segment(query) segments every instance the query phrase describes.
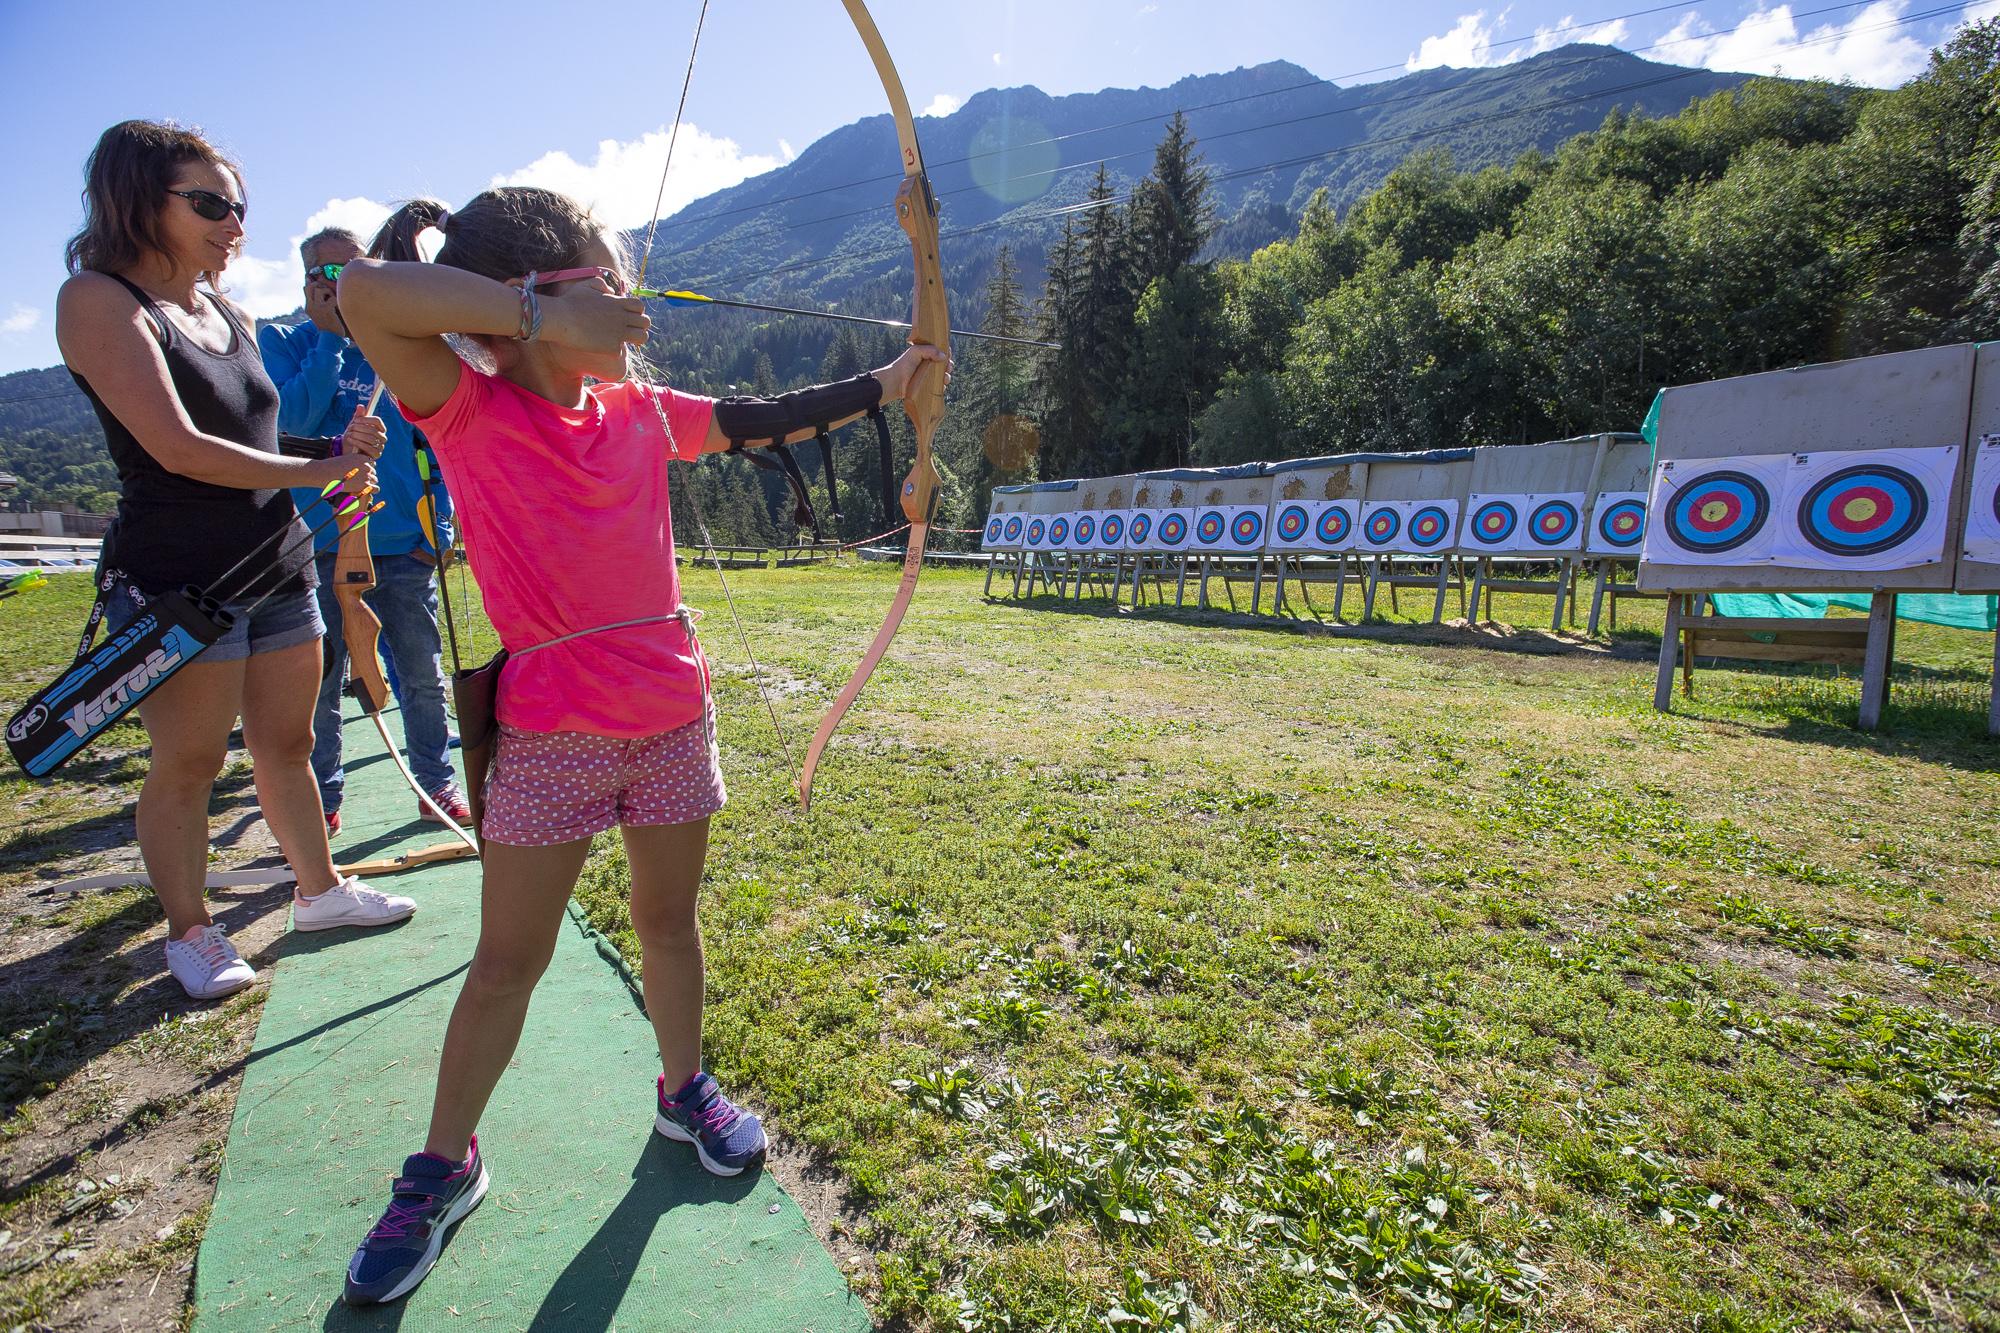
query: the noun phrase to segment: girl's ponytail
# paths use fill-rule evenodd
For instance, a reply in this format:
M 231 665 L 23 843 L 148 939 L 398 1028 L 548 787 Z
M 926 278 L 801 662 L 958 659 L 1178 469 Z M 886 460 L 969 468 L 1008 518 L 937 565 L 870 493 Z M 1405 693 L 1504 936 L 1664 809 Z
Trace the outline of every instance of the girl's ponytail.
M 376 233 L 367 250 L 367 257 L 397 262 L 417 262 L 423 258 L 416 243 L 420 233 L 429 228 L 444 229 L 450 215 L 447 206 L 437 199 L 418 198 L 405 203 L 390 216 Z

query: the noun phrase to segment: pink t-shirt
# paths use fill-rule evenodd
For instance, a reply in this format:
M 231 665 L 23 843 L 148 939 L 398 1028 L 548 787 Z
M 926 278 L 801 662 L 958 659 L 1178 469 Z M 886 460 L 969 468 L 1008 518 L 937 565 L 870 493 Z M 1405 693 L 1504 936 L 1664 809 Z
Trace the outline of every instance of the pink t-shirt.
M 488 614 L 510 654 L 582 630 L 674 612 L 680 603 L 668 490 L 668 459 L 698 455 L 708 434 L 715 400 L 628 382 L 590 386 L 582 409 L 562 408 L 504 379 L 465 367 L 450 398 L 433 416 L 409 418 L 424 430 L 441 462 Z M 635 738 L 670 731 L 701 716 L 706 663 L 679 623 L 670 621 L 591 633 L 511 658 L 502 673 L 497 704 L 498 719 L 523 730 Z M 661 395 L 680 454 L 671 451 L 649 395 Z

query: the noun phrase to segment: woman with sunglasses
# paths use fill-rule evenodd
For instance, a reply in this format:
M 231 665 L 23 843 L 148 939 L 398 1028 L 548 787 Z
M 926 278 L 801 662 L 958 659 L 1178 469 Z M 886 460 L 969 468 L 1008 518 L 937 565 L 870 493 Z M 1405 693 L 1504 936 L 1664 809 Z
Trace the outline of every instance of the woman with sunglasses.
M 255 978 L 204 904 L 210 794 L 240 714 L 262 813 L 295 875 L 294 927 L 381 926 L 411 915 L 414 900 L 377 893 L 334 867 L 310 765 L 322 626 L 314 600 L 311 546 L 286 487 L 326 484 L 356 468 L 355 458 L 289 459 L 278 454 L 277 393 L 262 365 L 249 315 L 218 294 L 219 278 L 240 247 L 246 210 L 240 171 L 198 133 L 169 124 L 127 120 L 103 133 L 87 164 L 84 225 L 66 247 L 70 276 L 58 297 L 57 334 L 65 362 L 97 413 L 121 481 L 121 500 L 102 560 L 112 574 L 104 615 L 112 634 L 132 620 L 150 597 L 189 584 L 206 585 L 276 533 L 288 555 L 265 568 L 227 609 L 240 613 L 228 633 L 150 693 L 138 709 L 153 749 L 135 817 L 141 855 L 167 921 L 168 968 L 192 999 L 213 999 L 247 987 Z M 349 486 L 372 485 L 372 440 L 355 440 L 363 471 Z

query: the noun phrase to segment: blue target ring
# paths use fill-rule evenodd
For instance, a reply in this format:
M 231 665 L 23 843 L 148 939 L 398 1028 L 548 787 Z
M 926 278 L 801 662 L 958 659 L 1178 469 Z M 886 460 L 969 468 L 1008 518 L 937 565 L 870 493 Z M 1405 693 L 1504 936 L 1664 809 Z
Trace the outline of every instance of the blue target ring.
M 1017 514 L 1006 519 L 1005 536 L 1006 540 L 1011 543 L 1019 541 L 1022 535 L 1024 524 L 1023 519 Z
M 1106 515 L 1100 526 L 1100 537 L 1107 546 L 1115 546 L 1121 544 L 1126 526 L 1124 518 L 1119 515 Z
M 1409 528 L 1409 535 L 1411 544 L 1422 550 L 1432 549 L 1442 544 L 1451 536 L 1451 516 L 1442 506 L 1428 505 L 1412 513 Z
M 1745 472 L 1724 469 L 1699 475 L 1682 486 L 1665 510 L 1669 537 L 1684 550 L 1701 555 L 1723 554 L 1741 547 L 1757 536 L 1769 522 L 1771 503 L 1769 491 L 1761 481 Z
M 1038 546 L 1044 545 L 1047 528 L 1045 520 L 1038 518 L 1030 521 L 1028 528 L 1028 540 L 1031 545 Z
M 1364 536 L 1372 545 L 1383 546 L 1392 542 L 1401 530 L 1402 519 L 1399 511 L 1385 508 L 1376 510 L 1368 515 L 1364 521 Z
M 1638 546 L 1643 538 L 1646 513 L 1643 502 L 1632 499 L 1623 499 L 1609 505 L 1597 515 L 1595 524 L 1598 537 L 1605 545 L 1618 549 L 1630 549 Z
M 1479 542 L 1490 545 L 1504 542 L 1513 536 L 1519 522 L 1518 511 L 1511 501 L 1490 499 L 1473 512 L 1470 530 Z
M 1162 544 L 1168 547 L 1177 547 L 1183 545 L 1188 537 L 1188 522 L 1184 515 L 1177 513 L 1171 513 L 1161 519 L 1159 527 L 1159 537 Z
M 990 546 L 1000 540 L 1004 524 L 1002 518 L 996 516 L 990 518 L 985 530 L 984 542 Z
M 1287 543 L 1295 543 L 1303 537 L 1310 526 L 1310 518 L 1304 506 L 1297 504 L 1288 504 L 1282 509 L 1275 525 L 1276 534 Z
M 1566 500 L 1547 500 L 1536 506 L 1530 515 L 1528 525 L 1530 538 L 1539 545 L 1546 547 L 1564 546 L 1572 542 L 1580 526 L 1581 518 L 1576 505 Z
M 1230 525 L 1231 540 L 1240 548 L 1248 549 L 1261 543 L 1264 526 L 1264 514 L 1258 510 L 1247 510 L 1237 515 Z
M 1220 542 L 1225 528 L 1225 522 L 1222 515 L 1216 511 L 1210 511 L 1201 515 L 1196 527 L 1196 536 L 1199 543 L 1206 546 L 1211 546 Z
M 1086 515 L 1078 518 L 1076 522 L 1076 540 L 1079 545 L 1089 545 L 1095 536 L 1097 525 L 1095 520 L 1091 517 Z
M 1070 521 L 1067 517 L 1059 517 L 1050 521 L 1049 530 L 1049 545 L 1054 546 L 1062 546 L 1066 544 L 1069 535 Z
M 1129 543 L 1133 546 L 1143 545 L 1151 534 L 1153 522 L 1150 514 L 1142 512 L 1133 514 L 1129 526 Z
M 1835 556 L 1865 556 L 1887 551 L 1911 539 L 1928 517 L 1929 499 L 1920 481 L 1906 470 L 1882 464 L 1864 464 L 1838 470 L 1811 486 L 1797 508 L 1797 523 L 1803 537 L 1817 549 Z
M 1348 511 L 1337 506 L 1330 506 L 1322 511 L 1315 527 L 1315 533 L 1321 544 L 1331 547 L 1345 544 L 1351 538 L 1352 520 Z

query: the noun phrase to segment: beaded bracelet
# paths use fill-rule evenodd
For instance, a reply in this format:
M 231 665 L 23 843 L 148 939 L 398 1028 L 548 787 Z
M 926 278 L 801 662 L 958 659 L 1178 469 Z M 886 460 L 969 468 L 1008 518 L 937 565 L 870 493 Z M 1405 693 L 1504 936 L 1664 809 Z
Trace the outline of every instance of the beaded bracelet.
M 534 289 L 539 273 L 529 272 L 521 288 L 522 303 L 520 331 L 516 336 L 518 341 L 531 342 L 538 337 L 542 321 L 538 295 Z

